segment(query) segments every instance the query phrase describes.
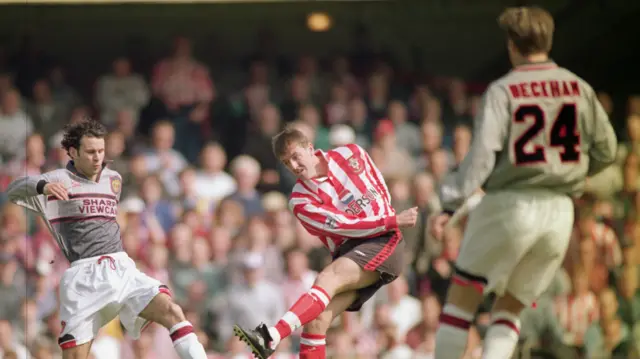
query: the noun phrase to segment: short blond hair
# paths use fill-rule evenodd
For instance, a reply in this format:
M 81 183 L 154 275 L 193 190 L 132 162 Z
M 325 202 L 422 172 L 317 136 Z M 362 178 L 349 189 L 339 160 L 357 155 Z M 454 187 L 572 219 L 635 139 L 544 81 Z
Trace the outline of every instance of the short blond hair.
M 551 51 L 555 26 L 553 16 L 547 11 L 538 7 L 515 7 L 505 9 L 498 19 L 499 26 L 506 32 L 507 36 L 521 55 L 526 56 L 537 53 L 548 53 Z

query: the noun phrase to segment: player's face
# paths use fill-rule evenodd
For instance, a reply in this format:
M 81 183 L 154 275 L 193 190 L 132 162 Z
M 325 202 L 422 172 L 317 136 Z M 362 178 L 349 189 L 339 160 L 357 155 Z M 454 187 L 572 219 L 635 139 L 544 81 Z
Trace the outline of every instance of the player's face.
M 73 149 L 70 151 L 75 165 L 77 169 L 88 177 L 95 176 L 101 171 L 105 155 L 105 142 L 103 138 L 87 137 L 83 137 L 80 142 L 80 147 L 77 151 Z
M 310 179 L 316 177 L 315 168 L 316 160 L 313 147 L 312 145 L 305 146 L 297 145 L 292 145 L 281 158 L 281 160 L 286 167 L 297 177 L 304 180 Z

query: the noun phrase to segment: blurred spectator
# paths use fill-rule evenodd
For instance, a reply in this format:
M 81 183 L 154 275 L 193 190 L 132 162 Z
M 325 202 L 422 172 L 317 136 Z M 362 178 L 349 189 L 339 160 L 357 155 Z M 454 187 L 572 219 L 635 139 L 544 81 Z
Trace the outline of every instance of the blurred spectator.
M 293 121 L 298 117 L 301 107 L 312 102 L 310 85 L 307 77 L 300 75 L 295 75 L 290 81 L 288 85 L 289 87 L 289 95 L 281 104 L 280 108 L 284 122 L 289 122 Z
M 393 337 L 396 341 L 400 338 L 404 338 L 407 332 L 415 325 L 419 322 L 421 316 L 423 315 L 421 305 L 419 300 L 409 294 L 409 288 L 408 283 L 405 277 L 401 276 L 387 286 L 388 302 L 391 318 L 396 330 Z
M 607 288 L 601 292 L 598 299 L 600 306 L 599 310 L 600 314 L 600 320 L 593 323 L 588 329 L 584 336 L 585 354 L 588 359 L 592 359 L 606 357 L 616 357 L 627 358 L 632 352 L 633 344 L 632 329 L 620 319 L 617 313 L 618 307 L 618 303 L 616 299 L 616 295 L 613 289 Z
M 255 130 L 248 135 L 246 144 L 243 153 L 256 159 L 261 167 L 260 187 L 264 190 L 275 189 L 280 181 L 279 175 L 277 171 L 278 160 L 273 153 L 271 139 L 280 131 L 281 125 L 280 113 L 276 106 L 267 103 L 258 113 L 256 126 Z
M 260 178 L 261 170 L 260 164 L 252 157 L 245 155 L 241 155 L 234 159 L 230 164 L 231 172 L 237 184 L 237 190 L 227 198 L 240 202 L 243 206 L 245 216 L 250 217 L 264 213 L 260 199 L 260 195 L 256 188 Z
M 71 110 L 65 102 L 57 101 L 54 97 L 49 83 L 46 79 L 41 79 L 36 82 L 33 87 L 33 101 L 25 105 L 26 110 L 33 122 L 34 126 L 41 135 L 45 138 L 49 138 L 67 123 Z
M 470 148 L 472 139 L 472 131 L 470 127 L 466 125 L 457 125 L 454 130 L 453 137 L 453 155 L 456 167 L 460 164 L 467 154 Z
M 602 257 L 603 262 L 610 270 L 616 268 L 622 264 L 622 255 L 619 242 L 616 233 L 612 228 L 598 220 L 594 214 L 592 205 L 587 205 L 580 208 L 579 214 L 577 220 L 577 229 L 576 233 L 581 239 L 594 241 L 598 252 Z
M 396 178 L 409 178 L 415 171 L 414 161 L 407 151 L 403 148 L 398 146 L 397 139 L 393 124 L 390 120 L 380 120 L 376 128 L 374 138 L 374 144 L 371 150 L 371 157 L 385 177 Z
M 325 108 L 326 118 L 326 123 L 329 125 L 341 124 L 346 123 L 348 119 L 348 115 L 349 93 L 347 87 L 341 83 L 334 83 L 331 87 L 330 99 Z
M 378 72 L 371 75 L 368 80 L 366 99 L 370 120 L 376 121 L 385 117 L 387 113 L 387 108 L 389 101 L 389 80 L 385 74 L 381 72 Z
M 584 336 L 587 329 L 593 322 L 598 320 L 599 315 L 598 310 L 598 303 L 595 294 L 589 288 L 588 276 L 581 267 L 577 266 L 573 269 L 572 278 L 572 290 L 569 294 L 558 296 L 555 302 L 555 312 L 558 318 L 560 324 L 564 330 L 564 344 L 582 349 L 584 342 Z
M 11 358 L 12 352 L 15 359 L 21 359 L 23 358 L 30 359 L 31 357 L 26 347 L 18 341 L 18 340 L 15 336 L 15 332 L 11 325 L 10 321 L 4 320 L 0 320 L 0 354 L 3 358 L 7 359 Z
M 9 90 L 0 99 L 0 126 L 3 130 L 0 133 L 0 163 L 5 163 L 17 157 L 24 158 L 24 142 L 27 137 L 34 129 L 34 125 L 32 119 L 21 109 L 21 102 L 20 93 L 15 90 Z
M 638 268 L 632 264 L 623 268 L 617 281 L 618 299 L 619 308 L 618 313 L 620 317 L 630 328 L 634 328 L 636 323 L 640 322 L 640 293 L 638 290 Z
M 395 100 L 390 102 L 388 109 L 388 119 L 393 123 L 397 141 L 399 146 L 408 152 L 410 155 L 415 156 L 419 154 L 422 148 L 421 138 L 418 126 L 412 122 L 408 122 L 408 115 L 406 107 L 401 101 Z
M 297 120 L 307 125 L 312 128 L 314 133 L 313 142 L 315 148 L 323 150 L 327 150 L 331 148 L 328 129 L 323 125 L 318 109 L 313 105 L 307 104 L 300 107 L 299 110 Z
M 221 318 L 219 330 L 225 339 L 231 334 L 228 330 L 235 323 L 243 326 L 254 327 L 261 323 L 275 323 L 285 311 L 284 301 L 277 287 L 264 279 L 264 257 L 259 253 L 247 253 L 242 260 L 243 282 L 232 285 L 227 292 L 224 305 L 218 308 Z
M 372 128 L 372 126 L 369 120 L 366 105 L 362 99 L 355 98 L 350 101 L 348 106 L 347 123 L 353 128 L 356 133 L 355 143 L 364 148 L 370 148 Z
M 180 153 L 173 149 L 175 138 L 175 131 L 173 125 L 168 121 L 160 121 L 155 124 L 153 128 L 151 143 L 151 147 L 146 151 L 145 156 L 146 171 L 149 173 L 158 173 L 166 190 L 170 196 L 177 196 L 180 190 L 177 181 L 177 174 L 187 166 L 186 160 Z
M 132 72 L 130 60 L 126 57 L 119 57 L 114 60 L 112 66 L 112 72 L 104 75 L 98 79 L 96 86 L 96 100 L 98 104 L 100 112 L 100 118 L 103 123 L 109 127 L 114 127 L 117 122 L 117 115 L 119 111 L 126 110 L 131 111 L 134 122 L 134 128 L 137 123 L 140 110 L 149 102 L 150 96 L 149 89 L 143 78 L 139 75 Z
M 192 57 L 192 50 L 190 40 L 184 37 L 177 37 L 174 42 L 174 50 L 172 56 L 161 61 L 155 66 L 151 83 L 151 87 L 154 95 L 161 100 L 170 112 L 174 112 L 186 107 L 192 106 L 201 103 L 209 104 L 215 97 L 215 90 L 207 68 Z
M 80 103 L 81 99 L 78 93 L 67 81 L 66 77 L 67 73 L 64 67 L 60 65 L 53 65 L 50 69 L 48 78 L 54 102 L 62 104 L 65 108 L 72 108 Z
M 338 147 L 347 145 L 356 142 L 356 135 L 353 129 L 346 125 L 341 124 L 337 124 L 332 126 L 329 133 L 329 142 L 332 147 Z

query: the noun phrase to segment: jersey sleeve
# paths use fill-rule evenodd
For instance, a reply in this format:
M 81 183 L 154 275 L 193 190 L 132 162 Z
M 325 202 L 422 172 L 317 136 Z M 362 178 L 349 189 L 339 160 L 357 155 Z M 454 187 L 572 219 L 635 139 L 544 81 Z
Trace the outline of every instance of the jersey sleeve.
M 15 203 L 16 200 L 23 199 L 40 195 L 46 183 L 55 182 L 60 180 L 59 169 L 36 176 L 27 176 L 19 178 L 10 183 L 6 191 L 8 198 Z
M 593 119 L 594 123 L 593 130 L 592 144 L 589 150 L 589 165 L 588 176 L 593 176 L 604 170 L 616 160 L 617 150 L 617 138 L 609 117 L 594 93 L 591 100 L 593 108 Z
M 396 215 L 389 216 L 381 215 L 362 218 L 343 213 L 332 206 L 324 204 L 312 193 L 304 193 L 294 189 L 289 205 L 294 215 L 301 223 L 310 234 L 318 236 L 342 236 L 348 238 L 365 238 L 386 232 L 397 227 Z
M 473 139 L 469 151 L 457 170 L 446 176 L 440 188 L 440 199 L 444 210 L 453 212 L 488 179 L 494 168 L 496 159 L 496 153 L 502 150 L 507 136 L 511 115 L 509 111 L 509 100 L 506 90 L 499 85 L 493 84 L 485 93 L 481 107 L 475 121 Z
M 46 183 L 57 182 L 63 181 L 62 180 L 61 170 L 56 170 L 35 176 L 27 176 L 16 179 L 9 185 L 6 191 L 8 198 L 11 202 L 35 212 L 42 214 L 43 210 L 44 197 L 38 192 L 43 190 Z

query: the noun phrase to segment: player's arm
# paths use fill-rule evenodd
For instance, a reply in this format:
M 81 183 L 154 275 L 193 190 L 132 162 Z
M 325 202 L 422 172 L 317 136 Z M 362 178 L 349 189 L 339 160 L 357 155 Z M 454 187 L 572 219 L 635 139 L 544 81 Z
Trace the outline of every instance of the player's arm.
M 468 153 L 456 171 L 446 176 L 440 189 L 440 198 L 444 212 L 451 214 L 461 206 L 463 202 L 482 186 L 494 169 L 496 158 L 496 153 L 502 150 L 506 138 L 511 117 L 509 110 L 509 99 L 505 89 L 496 85 L 491 85 L 483 97 L 483 102 L 475 121 L 474 131 L 472 143 Z
M 589 150 L 589 165 L 588 176 L 593 176 L 605 169 L 616 160 L 617 150 L 618 145 L 616 135 L 610 121 L 609 117 L 595 95 L 596 94 L 592 94 L 593 118 L 594 122 L 592 138 L 592 145 Z
M 20 199 L 24 199 L 40 195 L 44 193 L 44 188 L 46 184 L 50 183 L 55 176 L 52 171 L 41 175 L 21 177 L 10 183 L 6 191 L 9 199 L 13 201 Z
M 384 215 L 362 218 L 342 213 L 332 206 L 324 204 L 313 194 L 309 192 L 306 193 L 294 190 L 289 205 L 295 216 L 310 234 L 318 236 L 341 236 L 349 238 L 362 238 L 384 233 L 397 227 L 397 220 L 395 215 L 389 216 Z

